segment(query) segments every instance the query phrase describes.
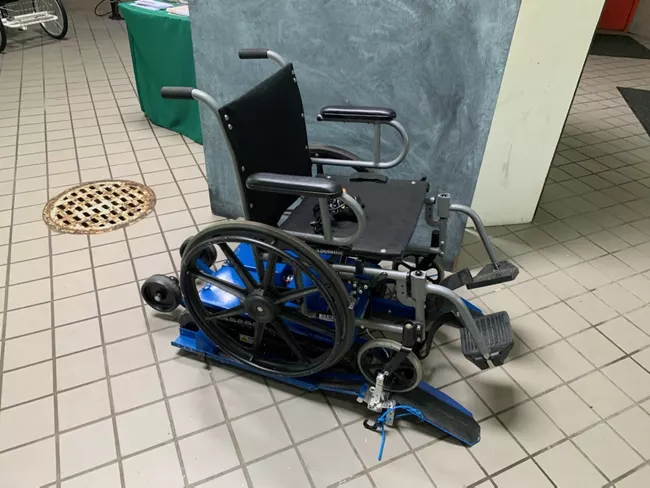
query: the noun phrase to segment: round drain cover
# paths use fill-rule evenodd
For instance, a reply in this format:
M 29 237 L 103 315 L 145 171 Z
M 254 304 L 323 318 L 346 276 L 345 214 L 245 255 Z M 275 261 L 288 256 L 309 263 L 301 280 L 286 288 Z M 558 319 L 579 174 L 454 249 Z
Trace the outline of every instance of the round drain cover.
M 63 192 L 48 202 L 43 211 L 43 217 L 46 223 L 55 230 L 62 233 L 95 234 L 118 229 L 129 225 L 143 218 L 153 210 L 156 200 L 154 192 L 146 186 L 136 182 L 115 180 L 107 180 L 87 183 L 74 187 Z

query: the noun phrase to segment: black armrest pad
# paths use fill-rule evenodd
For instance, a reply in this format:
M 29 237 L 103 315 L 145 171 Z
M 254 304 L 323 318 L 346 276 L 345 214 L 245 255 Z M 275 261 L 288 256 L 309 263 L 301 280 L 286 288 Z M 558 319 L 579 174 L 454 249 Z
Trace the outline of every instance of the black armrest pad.
M 376 107 L 339 106 L 327 106 L 322 108 L 317 117 L 319 121 L 363 122 L 369 123 L 378 122 L 388 122 L 396 119 L 396 112 L 392 109 L 388 108 Z
M 300 196 L 309 196 L 322 198 L 337 197 L 342 194 L 342 188 L 340 184 L 332 180 L 324 178 L 295 176 L 289 175 L 270 173 L 255 173 L 246 179 L 246 187 L 251 190 L 295 195 Z

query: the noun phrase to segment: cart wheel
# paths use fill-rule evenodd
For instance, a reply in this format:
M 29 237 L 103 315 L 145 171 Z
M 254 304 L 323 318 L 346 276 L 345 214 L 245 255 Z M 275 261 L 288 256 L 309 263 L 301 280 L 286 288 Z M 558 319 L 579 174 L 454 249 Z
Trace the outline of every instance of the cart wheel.
M 347 292 L 338 275 L 315 251 L 298 239 L 276 228 L 259 223 L 229 221 L 216 224 L 200 232 L 185 251 L 181 266 L 180 280 L 184 303 L 197 325 L 218 348 L 243 363 L 261 371 L 292 377 L 308 376 L 336 364 L 349 349 L 354 339 L 355 329 Z M 203 266 L 199 257 L 205 248 L 217 246 L 228 261 L 224 266 L 230 270 L 223 278 Z M 202 302 L 196 281 L 211 285 L 215 296 L 223 296 L 224 309 Z M 240 252 L 232 251 L 238 245 Z
M 182 298 L 178 281 L 167 276 L 161 275 L 153 275 L 144 282 L 141 289 L 141 294 L 146 303 L 154 309 L 160 312 L 167 313 L 171 312 L 179 306 Z
M 362 374 L 371 384 L 375 384 L 376 376 L 401 349 L 401 344 L 393 340 L 387 339 L 379 339 L 366 342 L 359 350 L 357 357 L 357 364 Z M 393 392 L 406 392 L 415 389 L 422 379 L 423 373 L 421 363 L 414 353 L 410 352 L 405 359 L 398 367 L 395 371 L 386 377 L 384 383 L 384 389 Z
M 216 261 L 218 256 L 216 249 L 212 246 L 207 246 L 202 252 L 199 256 L 200 260 L 210 268 Z M 194 237 L 189 237 L 184 240 L 179 249 L 180 256 L 182 258 L 189 243 Z
M 3 23 L 2 22 L 1 14 L 0 16 L 0 53 L 3 52 L 6 46 L 7 42 L 7 37 L 5 28 Z
M 63 39 L 66 35 L 68 31 L 68 18 L 65 8 L 60 0 L 32 0 L 33 7 L 35 12 L 45 11 L 56 16 L 57 20 L 41 23 L 42 28 L 46 34 L 55 39 Z

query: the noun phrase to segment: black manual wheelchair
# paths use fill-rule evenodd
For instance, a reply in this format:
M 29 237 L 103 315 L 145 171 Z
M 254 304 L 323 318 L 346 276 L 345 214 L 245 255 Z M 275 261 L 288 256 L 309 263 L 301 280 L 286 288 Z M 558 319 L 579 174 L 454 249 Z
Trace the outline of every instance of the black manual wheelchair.
M 363 161 L 338 148 L 308 145 L 302 100 L 293 67 L 275 52 L 264 49 L 247 49 L 239 52 L 240 59 L 270 59 L 281 65 L 278 71 L 239 98 L 222 107 L 207 93 L 189 87 L 165 87 L 160 91 L 163 98 L 195 99 L 206 104 L 218 118 L 230 150 L 246 219 L 225 221 L 209 226 L 181 246 L 182 263 L 179 279 L 154 274 L 142 286 L 143 299 L 154 309 L 168 313 L 182 304 L 188 312 L 181 317 L 181 335 L 173 345 L 206 355 L 218 361 L 303 387 L 351 394 L 368 403 L 368 409 L 380 413 L 404 406 L 418 409 L 426 421 L 469 444 L 478 441 L 479 429 L 469 413 L 447 396 L 423 382 L 421 361 L 430 353 L 435 332 L 444 324 L 460 328 L 463 355 L 481 369 L 502 364 L 514 344 L 507 312 L 486 315 L 453 291 L 462 286 L 477 288 L 515 279 L 519 270 L 508 262 L 499 262 L 479 216 L 469 207 L 451 203 L 449 193 L 429 197 L 427 181 L 389 179 L 375 171 L 393 167 L 405 159 L 410 143 L 406 132 L 390 108 L 331 106 L 321 109 L 318 121 L 373 124 L 376 142 L 374 161 Z M 467 268 L 447 277 L 439 259 L 446 253 L 448 220 L 454 211 L 471 217 L 492 262 L 473 277 Z M 395 159 L 383 162 L 379 151 L 382 125 L 396 130 L 404 144 Z M 409 245 L 422 211 L 432 230 L 430 247 L 416 247 Z M 324 175 L 324 166 L 345 166 L 359 170 L 348 176 Z M 226 261 L 215 268 L 219 256 Z M 383 420 L 390 425 L 394 414 Z

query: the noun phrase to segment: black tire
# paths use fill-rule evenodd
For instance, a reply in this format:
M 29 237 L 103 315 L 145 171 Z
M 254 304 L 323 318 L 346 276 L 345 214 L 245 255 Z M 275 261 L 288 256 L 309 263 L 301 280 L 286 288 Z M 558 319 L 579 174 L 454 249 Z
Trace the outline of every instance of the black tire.
M 264 372 L 293 377 L 308 376 L 336 364 L 351 347 L 355 334 L 354 319 L 348 307 L 349 300 L 348 293 L 338 275 L 315 251 L 298 239 L 276 228 L 255 222 L 226 221 L 214 225 L 197 234 L 186 249 L 181 266 L 180 281 L 185 306 L 192 315 L 196 324 L 218 348 L 243 363 Z M 208 275 L 199 268 L 198 258 L 206 246 L 219 246 L 243 283 L 244 288 Z M 318 321 L 327 319 L 305 316 L 300 307 L 289 308 L 286 303 L 304 299 L 287 299 L 292 290 L 305 292 L 300 297 L 319 292 L 327 307 L 324 313 L 331 316 L 332 327 Z M 202 302 L 196 284 L 197 279 L 214 286 L 239 299 L 239 305 L 229 309 L 215 311 Z M 250 245 L 255 259 L 256 279 L 228 246 L 237 243 Z M 276 285 L 276 262 L 292 267 L 292 278 L 299 287 L 282 289 L 284 285 Z M 297 276 L 305 276 L 313 281 L 313 286 L 303 288 Z M 299 333 L 289 327 L 285 321 L 303 326 L 308 333 Z
M 7 42 L 7 37 L 6 30 L 0 18 L 0 52 L 1 54 L 4 50 L 6 46 Z
M 31 0 L 35 11 L 42 9 L 44 9 L 57 16 L 60 22 L 54 21 L 40 24 L 44 32 L 51 37 L 58 40 L 62 39 L 67 35 L 68 29 L 68 19 L 66 10 L 61 0 Z M 52 30 L 56 25 L 59 30 Z
M 209 267 L 213 266 L 217 259 L 218 255 L 216 249 L 213 247 L 206 247 L 203 251 L 198 257 Z M 178 250 L 182 259 L 184 254 L 187 247 L 194 237 L 193 236 L 185 239 Z
M 182 300 L 182 296 L 178 281 L 174 278 L 162 275 L 153 275 L 144 282 L 141 288 L 141 295 L 146 303 L 155 310 L 165 313 L 169 313 L 175 310 L 180 304 Z

